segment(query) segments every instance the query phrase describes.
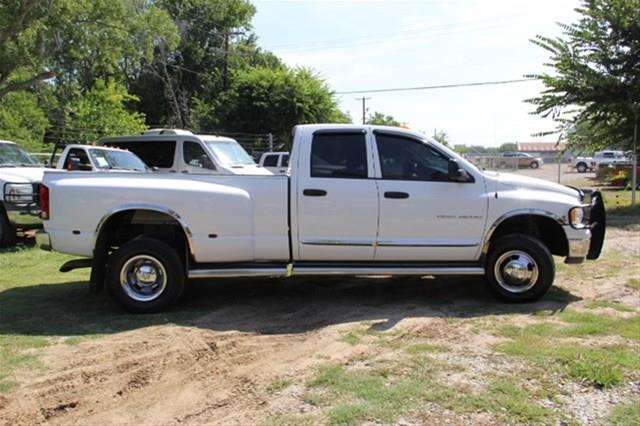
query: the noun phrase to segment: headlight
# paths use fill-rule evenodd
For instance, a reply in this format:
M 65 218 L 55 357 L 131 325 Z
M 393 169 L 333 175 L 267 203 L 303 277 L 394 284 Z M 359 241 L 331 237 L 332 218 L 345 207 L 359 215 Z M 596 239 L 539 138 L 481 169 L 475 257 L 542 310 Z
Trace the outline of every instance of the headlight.
M 15 204 L 30 204 L 34 202 L 34 190 L 32 184 L 25 184 L 7 183 L 4 188 L 4 201 Z
M 584 213 L 584 209 L 581 207 L 573 207 L 569 212 L 569 222 L 572 226 L 576 228 L 580 228 L 584 227 L 584 223 L 583 222 L 585 214 Z

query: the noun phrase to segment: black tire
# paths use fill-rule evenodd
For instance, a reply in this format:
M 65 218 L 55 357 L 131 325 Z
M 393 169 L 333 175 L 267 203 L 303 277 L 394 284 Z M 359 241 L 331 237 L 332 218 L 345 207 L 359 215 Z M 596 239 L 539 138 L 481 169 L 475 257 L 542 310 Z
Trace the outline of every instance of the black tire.
M 538 239 L 524 234 L 512 234 L 501 237 L 491 244 L 486 266 L 486 276 L 488 286 L 492 293 L 500 299 L 507 302 L 523 303 L 535 301 L 545 295 L 553 283 L 555 274 L 555 264 L 552 255 L 546 246 Z M 506 271 L 509 266 L 513 274 L 523 273 L 531 279 L 524 278 L 521 283 L 514 275 L 509 276 Z M 527 265 L 526 269 L 520 269 L 523 265 Z
M 161 311 L 169 307 L 179 299 L 185 288 L 185 273 L 182 262 L 175 250 L 163 241 L 151 238 L 140 238 L 125 243 L 109 257 L 107 269 L 107 288 L 111 296 L 127 310 L 136 313 L 148 313 Z
M 16 235 L 16 231 L 10 223 L 3 208 L 0 205 L 0 248 L 16 246 L 15 245 L 17 241 Z
M 536 169 L 539 168 L 539 163 L 536 161 L 532 161 L 534 162 L 531 162 L 529 167 L 532 169 Z
M 586 164 L 584 163 L 581 163 L 577 164 L 576 168 L 579 174 L 580 173 L 584 173 L 586 172 L 588 168 Z

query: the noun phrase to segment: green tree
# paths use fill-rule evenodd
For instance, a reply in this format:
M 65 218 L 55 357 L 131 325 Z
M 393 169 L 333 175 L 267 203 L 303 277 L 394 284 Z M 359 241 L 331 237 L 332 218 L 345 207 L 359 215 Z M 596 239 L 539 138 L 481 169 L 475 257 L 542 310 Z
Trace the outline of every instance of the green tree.
M 159 0 L 158 5 L 168 12 L 179 28 L 180 40 L 176 47 L 162 46 L 157 49 L 154 57 L 130 86 L 132 92 L 142 98 L 140 109 L 147 117 L 148 122 L 155 124 L 165 124 L 177 127 L 193 127 L 195 123 L 192 114 L 194 106 L 212 106 L 229 86 L 234 71 L 254 66 L 281 66 L 279 59 L 270 53 L 261 51 L 256 45 L 256 37 L 250 33 L 252 19 L 256 8 L 246 0 Z
M 113 81 L 105 82 L 99 79 L 93 88 L 80 96 L 65 109 L 65 120 L 66 126 L 59 136 L 67 142 L 82 143 L 95 143 L 100 137 L 123 134 L 137 134 L 146 129 L 144 117 L 141 113 L 131 113 L 126 109 L 125 104 L 137 101 L 136 97 L 129 94 L 124 86 Z
M 156 47 L 163 44 L 173 46 L 177 41 L 176 29 L 166 12 L 147 0 L 6 0 L 0 7 L 0 98 L 11 92 L 30 88 L 42 81 L 55 78 L 54 82 L 58 87 L 70 84 L 79 84 L 84 88 L 89 88 L 97 78 L 119 78 L 139 72 L 141 58 L 151 58 Z
M 571 144 L 586 144 L 593 149 L 613 145 L 625 148 L 631 147 L 634 122 L 640 111 L 640 0 L 583 0 L 582 5 L 575 10 L 582 16 L 576 23 L 560 26 L 564 29 L 563 37 L 551 38 L 539 35 L 532 41 L 551 53 L 549 65 L 554 72 L 533 76 L 541 79 L 546 87 L 539 96 L 529 100 L 535 107 L 535 112 L 543 116 L 552 116 L 557 123 L 556 129 L 550 133 L 559 132 L 562 138 L 568 138 Z M 577 137 L 577 133 L 585 134 L 587 130 L 589 138 Z
M 283 67 L 278 69 L 264 68 L 255 68 L 238 72 L 234 76 L 230 88 L 213 108 L 202 103 L 198 109 L 199 122 L 203 128 L 258 133 L 271 133 L 287 141 L 292 127 L 297 124 L 325 122 L 349 122 L 348 117 L 339 110 L 332 93 L 324 81 L 307 69 L 297 69 L 291 70 Z
M 390 115 L 386 115 L 380 112 L 375 112 L 369 116 L 367 120 L 367 124 L 374 125 L 381 125 L 397 127 L 401 126 L 401 123 L 394 118 L 394 117 Z
M 38 94 L 24 91 L 15 91 L 9 93 L 0 100 L 0 139 L 9 140 L 20 144 L 30 151 L 43 151 L 43 146 L 42 142 L 46 130 L 49 125 L 49 121 L 44 110 L 39 104 L 38 99 Z
M 517 144 L 515 143 L 502 143 L 498 149 L 499 152 L 510 152 L 517 151 Z

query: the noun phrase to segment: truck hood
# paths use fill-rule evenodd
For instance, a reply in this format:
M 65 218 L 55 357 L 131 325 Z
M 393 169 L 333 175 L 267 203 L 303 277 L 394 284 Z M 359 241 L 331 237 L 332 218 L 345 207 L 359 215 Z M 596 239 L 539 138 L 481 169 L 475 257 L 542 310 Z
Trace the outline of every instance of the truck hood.
M 38 183 L 42 182 L 44 172 L 46 168 L 38 167 L 2 167 L 0 170 L 0 181 L 4 182 L 25 183 Z
M 249 164 L 251 165 L 242 165 L 226 166 L 224 167 L 233 174 L 240 175 L 273 175 L 273 173 L 266 169 L 257 165 Z
M 497 190 L 504 189 L 524 189 L 539 190 L 553 192 L 575 197 L 579 197 L 579 192 L 572 188 L 545 180 L 526 176 L 506 173 L 490 172 L 485 172 L 486 175 L 497 184 Z

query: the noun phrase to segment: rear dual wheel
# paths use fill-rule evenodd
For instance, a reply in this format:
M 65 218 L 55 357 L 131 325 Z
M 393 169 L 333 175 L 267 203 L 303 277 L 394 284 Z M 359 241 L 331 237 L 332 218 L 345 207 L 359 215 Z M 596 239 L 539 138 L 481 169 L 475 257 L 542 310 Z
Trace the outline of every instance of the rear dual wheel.
M 140 238 L 128 242 L 124 244 L 109 257 L 107 287 L 112 297 L 129 311 L 137 313 L 144 313 L 157 312 L 167 308 L 179 299 L 184 291 L 186 278 L 182 261 L 173 248 L 161 240 L 150 238 Z
M 509 302 L 532 302 L 542 297 L 549 289 L 553 283 L 555 274 L 555 266 L 552 254 L 544 244 L 536 238 L 522 234 L 511 234 L 500 238 L 491 244 L 489 255 L 487 259 L 486 270 L 487 284 L 492 293 L 502 300 Z

